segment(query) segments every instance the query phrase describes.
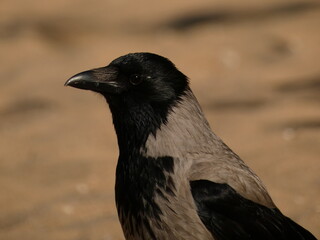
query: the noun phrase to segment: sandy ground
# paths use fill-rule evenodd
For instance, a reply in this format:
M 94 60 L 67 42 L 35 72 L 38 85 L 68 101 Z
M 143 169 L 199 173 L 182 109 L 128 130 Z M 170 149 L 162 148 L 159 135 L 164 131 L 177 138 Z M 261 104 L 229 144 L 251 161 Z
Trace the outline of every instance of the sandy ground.
M 213 129 L 262 178 L 278 207 L 286 214 L 320 238 L 320 67 L 320 5 L 318 1 L 267 0 L 259 1 L 243 0 L 211 1 L 207 0 L 189 1 L 160 1 L 88 0 L 52 1 L 28 0 L 22 1 L 2 0 L 0 10 L 0 185 L 0 239 L 9 240 L 104 240 L 123 239 L 114 204 L 114 175 L 118 151 L 110 114 L 104 100 L 96 94 L 62 86 L 66 79 L 78 72 L 106 64 L 115 58 L 128 52 L 149 51 L 169 57 L 191 80 L 191 85 L 200 102 Z

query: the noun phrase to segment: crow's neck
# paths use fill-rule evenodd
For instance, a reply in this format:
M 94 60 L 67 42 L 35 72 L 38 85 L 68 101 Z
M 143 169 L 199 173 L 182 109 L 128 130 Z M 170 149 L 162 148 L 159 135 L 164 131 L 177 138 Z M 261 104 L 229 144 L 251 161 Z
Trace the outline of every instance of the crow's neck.
M 132 155 L 142 154 L 146 157 L 162 157 L 166 156 L 179 157 L 186 153 L 190 153 L 198 151 L 211 152 L 213 146 L 219 143 L 220 139 L 213 133 L 200 107 L 198 102 L 190 89 L 188 89 L 174 103 L 152 106 L 147 104 L 141 105 L 126 106 L 125 108 L 114 108 L 110 106 L 113 116 L 113 120 L 118 139 L 120 158 L 127 159 Z
M 167 115 L 166 124 L 160 126 L 154 135 L 149 135 L 145 143 L 144 148 L 141 149 L 141 153 L 146 157 L 155 157 L 170 156 L 176 159 L 186 159 L 188 154 L 199 154 L 200 152 L 207 153 L 211 153 L 219 148 L 219 143 L 221 146 L 221 141 L 212 131 L 207 120 L 204 116 L 200 106 L 190 89 L 182 96 L 180 100 Z
M 155 135 L 160 126 L 166 122 L 166 116 L 170 108 L 162 106 L 152 106 L 148 104 L 141 105 L 129 106 L 125 108 L 115 109 L 111 109 L 113 116 L 113 121 L 118 140 L 118 144 L 119 148 L 120 156 L 127 159 L 130 155 L 134 155 L 139 154 L 139 150 L 145 143 L 149 135 Z M 126 109 L 122 111 L 122 109 Z

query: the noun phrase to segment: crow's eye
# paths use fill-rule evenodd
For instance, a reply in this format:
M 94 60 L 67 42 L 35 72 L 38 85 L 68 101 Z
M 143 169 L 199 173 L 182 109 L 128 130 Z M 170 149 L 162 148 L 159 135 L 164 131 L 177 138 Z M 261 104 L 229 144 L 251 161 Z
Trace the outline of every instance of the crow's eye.
M 140 84 L 143 80 L 141 76 L 137 74 L 133 74 L 130 78 L 130 82 L 132 85 L 136 85 Z

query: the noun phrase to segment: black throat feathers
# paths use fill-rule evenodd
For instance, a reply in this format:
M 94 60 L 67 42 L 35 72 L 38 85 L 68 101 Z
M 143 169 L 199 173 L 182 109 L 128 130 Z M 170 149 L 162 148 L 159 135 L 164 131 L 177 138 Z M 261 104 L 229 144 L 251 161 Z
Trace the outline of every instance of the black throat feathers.
M 156 196 L 168 201 L 165 195 L 175 195 L 175 186 L 172 177 L 174 170 L 174 159 L 170 156 L 148 157 L 143 155 L 141 152 L 147 139 L 150 134 L 156 136 L 156 132 L 160 129 L 162 124 L 166 124 L 167 116 L 171 109 L 169 104 L 164 105 L 152 106 L 148 104 L 143 104 L 138 106 L 126 106 L 126 108 L 114 108 L 110 103 L 110 108 L 113 114 L 113 120 L 118 139 L 119 151 L 120 151 L 116 173 L 116 183 L 115 190 L 117 207 L 120 219 L 128 234 L 135 234 L 142 226 L 148 233 L 149 238 L 155 239 L 149 220 L 161 221 L 160 219 L 162 212 L 155 200 Z M 122 112 L 119 109 L 127 109 Z

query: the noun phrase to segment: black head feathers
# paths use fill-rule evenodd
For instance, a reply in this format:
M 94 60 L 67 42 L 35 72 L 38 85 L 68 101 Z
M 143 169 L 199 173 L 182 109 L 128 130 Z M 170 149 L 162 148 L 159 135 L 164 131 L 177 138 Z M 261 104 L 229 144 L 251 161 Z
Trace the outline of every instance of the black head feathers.
M 66 83 L 66 85 L 78 88 L 90 90 L 101 93 L 109 102 L 118 101 L 120 97 L 122 101 L 130 101 L 138 104 L 145 103 L 153 103 L 157 104 L 162 102 L 167 103 L 173 101 L 178 98 L 188 86 L 188 81 L 186 76 L 178 70 L 172 62 L 166 58 L 152 53 L 132 53 L 120 57 L 112 61 L 108 66 L 87 71 L 78 74 L 69 79 Z

